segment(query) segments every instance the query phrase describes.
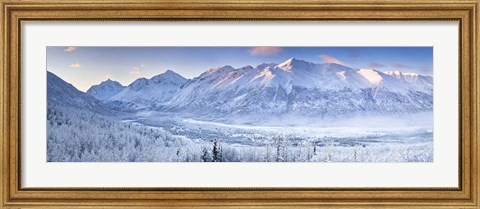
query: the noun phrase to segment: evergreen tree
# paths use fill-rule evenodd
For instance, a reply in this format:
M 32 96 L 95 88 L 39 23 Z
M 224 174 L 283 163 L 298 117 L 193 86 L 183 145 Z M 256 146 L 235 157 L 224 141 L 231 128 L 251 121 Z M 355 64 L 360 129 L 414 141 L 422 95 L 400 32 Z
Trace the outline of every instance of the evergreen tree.
M 210 158 L 207 148 L 203 147 L 202 150 L 202 154 L 201 158 L 203 162 L 207 162 L 211 161 L 208 159 Z
M 216 138 L 213 143 L 213 148 L 212 153 L 213 157 L 212 162 L 222 162 L 222 159 L 221 148 L 219 143 Z
M 282 150 L 282 141 L 277 137 L 276 139 L 275 137 L 276 149 L 276 156 L 275 161 L 277 162 L 281 162 L 283 161 Z

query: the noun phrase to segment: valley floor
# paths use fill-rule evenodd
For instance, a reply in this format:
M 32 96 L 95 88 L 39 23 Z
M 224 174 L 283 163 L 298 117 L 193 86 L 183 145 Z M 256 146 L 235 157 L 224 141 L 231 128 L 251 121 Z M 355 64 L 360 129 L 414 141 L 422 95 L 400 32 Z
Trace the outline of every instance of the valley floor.
M 186 118 L 157 114 L 119 119 L 110 118 L 87 111 L 83 111 L 59 107 L 48 107 L 48 133 L 47 150 L 49 162 L 433 162 L 433 134 L 430 126 L 399 126 L 394 128 L 376 127 L 342 126 L 327 127 L 309 126 L 261 126 L 228 124 L 217 122 L 195 120 L 190 118 Z

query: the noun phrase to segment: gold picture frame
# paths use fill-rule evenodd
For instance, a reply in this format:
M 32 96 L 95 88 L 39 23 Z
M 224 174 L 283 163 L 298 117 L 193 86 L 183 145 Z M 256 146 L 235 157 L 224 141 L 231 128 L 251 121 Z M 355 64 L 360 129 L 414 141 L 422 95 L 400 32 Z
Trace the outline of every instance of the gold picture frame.
M 479 166 L 478 113 L 480 80 L 478 69 L 480 59 L 478 55 L 479 43 L 479 17 L 480 4 L 478 0 L 466 1 L 438 0 L 427 1 L 417 0 L 392 1 L 348 0 L 333 1 L 295 0 L 245 0 L 198 1 L 184 0 L 175 1 L 161 0 L 75 0 L 71 1 L 49 0 L 1 0 L 1 52 L 0 107 L 2 115 L 1 168 L 1 208 L 115 208 L 119 207 L 192 208 L 333 208 L 341 207 L 352 208 L 404 208 L 479 208 Z M 460 26 L 459 48 L 460 96 L 459 146 L 460 155 L 459 180 L 460 184 L 454 188 L 243 188 L 52 188 L 21 188 L 21 158 L 20 145 L 21 133 L 29 130 L 21 130 L 21 26 L 25 21 L 112 21 L 116 22 L 133 21 L 187 21 L 336 21 L 340 22 L 357 21 L 457 21 Z

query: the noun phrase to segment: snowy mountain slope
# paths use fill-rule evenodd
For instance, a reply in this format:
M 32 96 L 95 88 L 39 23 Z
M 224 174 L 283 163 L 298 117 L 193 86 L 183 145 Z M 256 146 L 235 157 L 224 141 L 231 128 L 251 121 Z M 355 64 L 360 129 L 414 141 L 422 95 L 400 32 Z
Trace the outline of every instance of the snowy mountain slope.
M 414 86 L 418 89 L 424 90 L 427 91 L 432 91 L 433 87 L 433 78 L 430 76 L 426 76 L 420 75 L 416 73 L 409 73 L 397 71 L 385 71 L 384 73 L 396 78 L 410 85 Z
M 111 97 L 117 94 L 127 87 L 120 84 L 119 82 L 108 79 L 109 80 L 104 81 L 97 85 L 94 85 L 89 88 L 86 93 L 102 101 L 108 100 Z
M 100 101 L 89 95 L 76 89 L 72 84 L 66 82 L 59 77 L 52 73 L 47 70 L 47 96 L 48 106 L 58 106 L 79 108 L 96 112 L 100 112 L 105 113 L 109 112 L 107 108 Z
M 106 102 L 114 106 L 123 106 L 128 109 L 132 109 L 155 108 L 170 100 L 188 80 L 174 72 L 168 69 L 165 73 L 155 76 L 150 79 L 142 78 L 137 79 L 120 92 L 110 97 Z M 122 107 L 118 108 L 122 110 Z
M 359 69 L 357 72 L 368 80 L 369 80 L 370 84 L 370 88 L 384 88 L 389 90 L 390 91 L 404 94 L 409 92 L 410 91 L 423 91 L 426 89 L 420 88 L 416 87 L 418 86 L 413 86 L 409 83 L 388 74 L 372 69 Z
M 282 97 L 282 95 L 291 93 L 292 89 L 296 87 L 311 89 L 334 89 L 353 88 L 357 90 L 368 87 L 368 81 L 361 76 L 357 74 L 355 70 L 344 66 L 333 64 L 321 65 L 310 63 L 292 58 L 280 64 L 262 64 L 254 68 L 250 66 L 237 69 L 230 66 L 226 66 L 212 69 L 202 74 L 188 83 L 172 100 L 170 104 L 180 105 L 185 104 L 212 96 L 226 94 L 225 99 L 229 99 L 234 94 L 236 99 L 224 102 L 236 102 L 243 95 L 253 94 L 258 95 L 259 91 L 279 91 L 272 94 Z M 215 103 L 216 98 L 211 98 Z
M 196 78 L 189 80 L 169 70 L 150 79 L 142 78 L 136 80 L 115 95 L 109 96 L 112 92 L 117 91 L 120 87 L 112 81 L 107 81 L 97 86 L 92 87 L 90 93 L 96 92 L 97 98 L 107 98 L 104 102 L 110 109 L 134 112 L 141 110 L 161 110 L 165 112 L 182 113 L 187 113 L 196 117 L 211 117 L 206 119 L 239 115 L 247 117 L 253 116 L 262 118 L 266 116 L 291 115 L 302 115 L 308 117 L 336 117 L 358 115 L 384 115 L 413 113 L 433 110 L 433 77 L 397 71 L 390 71 L 382 72 L 372 69 L 355 69 L 334 63 L 316 64 L 292 58 L 279 64 L 267 63 L 261 64 L 255 67 L 247 66 L 237 69 L 228 65 L 208 70 Z M 104 92 L 96 89 L 101 87 L 105 87 Z
M 167 104 L 167 110 L 188 112 L 197 115 L 229 116 L 236 115 L 254 115 L 258 116 L 269 115 L 298 114 L 308 116 L 330 117 L 331 116 L 374 113 L 379 114 L 399 114 L 433 110 L 432 90 L 427 87 L 432 84 L 426 81 L 424 86 L 420 81 L 413 85 L 411 80 L 405 79 L 371 69 L 362 69 L 358 70 L 336 64 L 316 64 L 292 58 L 280 64 L 263 64 L 254 68 L 250 66 L 236 69 L 230 66 L 226 66 L 209 70 L 187 83 Z

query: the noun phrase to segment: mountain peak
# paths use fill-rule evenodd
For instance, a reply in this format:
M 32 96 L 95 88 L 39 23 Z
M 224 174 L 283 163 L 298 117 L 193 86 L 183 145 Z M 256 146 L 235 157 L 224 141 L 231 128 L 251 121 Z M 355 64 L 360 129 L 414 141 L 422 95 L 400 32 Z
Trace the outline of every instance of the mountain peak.
M 61 78 L 51 72 L 47 71 L 47 105 L 59 105 L 63 106 L 88 109 L 105 113 L 107 111 L 101 103 L 101 102 L 86 93 L 82 92 L 76 88 L 71 84 L 65 81 Z
M 103 81 L 99 84 L 91 86 L 87 91 L 86 93 L 100 100 L 105 100 L 124 89 L 126 87 L 116 81 L 110 80 L 112 79 L 108 79 L 104 81 Z
M 245 66 L 239 69 L 248 70 L 255 69 L 250 65 L 246 65 L 248 66 Z
M 279 66 L 281 66 L 295 63 L 300 61 L 304 61 L 302 60 L 300 60 L 293 57 L 292 57 L 288 59 L 279 64 Z
M 293 57 L 290 58 L 284 61 L 284 63 L 290 63 L 296 61 L 297 59 Z
M 179 75 L 179 74 L 169 69 L 167 70 L 166 71 L 162 73 L 157 75 L 157 76 L 162 75 Z
M 163 73 L 159 74 L 149 79 L 155 82 L 167 81 L 177 83 L 184 83 L 187 79 L 175 72 L 171 70 L 168 70 Z
M 98 85 L 118 85 L 122 86 L 119 82 L 112 80 L 109 78 L 108 79 L 103 81 Z
M 403 72 L 396 70 L 392 70 L 390 71 L 385 71 L 384 73 L 389 75 L 398 77 L 403 76 L 418 76 L 419 74 L 411 72 Z
M 367 79 L 369 83 L 375 86 L 377 86 L 382 82 L 383 78 L 378 72 L 372 69 L 359 69 L 357 72 L 361 75 L 366 79 Z
M 177 73 L 169 69 L 167 70 L 162 74 L 170 74 L 179 75 Z
M 128 87 L 134 90 L 138 90 L 142 88 L 147 85 L 148 85 L 148 79 L 147 79 L 143 77 L 141 78 L 139 78 L 134 81 L 130 84 L 129 85 Z
M 173 97 L 188 80 L 175 72 L 171 70 L 166 70 L 166 71 L 153 77 L 149 79 L 144 78 L 140 78 L 131 83 L 129 86 L 117 94 L 108 99 L 111 101 L 116 101 L 128 106 L 123 106 L 120 108 L 132 108 L 129 104 L 135 104 L 134 109 L 150 107 L 153 107 L 168 101 Z
M 290 70 L 295 67 L 298 68 L 303 68 L 309 66 L 307 65 L 312 65 L 314 64 L 303 60 L 300 60 L 292 57 L 277 65 L 278 68 L 282 69 L 287 71 Z
M 261 64 L 255 67 L 255 69 L 259 69 L 262 70 L 266 68 L 273 68 L 279 64 L 273 63 L 264 63 L 262 64 Z
M 207 71 L 207 74 L 212 74 L 217 72 L 224 73 L 223 71 L 231 71 L 236 69 L 234 68 L 233 67 L 229 65 L 225 65 L 225 66 L 213 68 Z

